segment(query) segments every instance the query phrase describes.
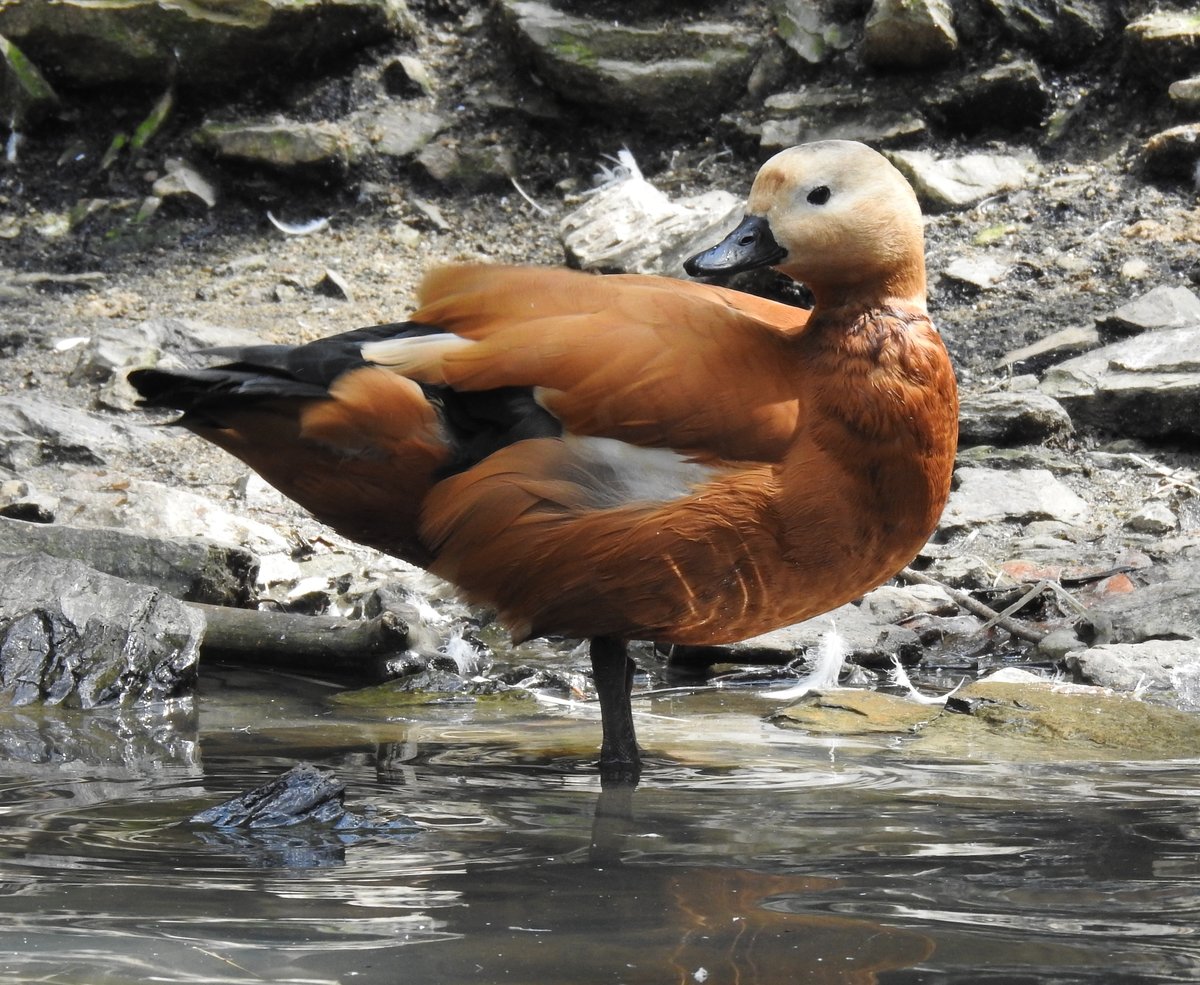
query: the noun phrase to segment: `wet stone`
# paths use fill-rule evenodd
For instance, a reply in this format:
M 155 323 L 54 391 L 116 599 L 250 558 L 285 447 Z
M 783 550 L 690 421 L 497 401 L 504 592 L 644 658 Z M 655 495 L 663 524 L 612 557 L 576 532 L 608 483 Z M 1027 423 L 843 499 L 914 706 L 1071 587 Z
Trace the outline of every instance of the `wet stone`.
M 1200 755 L 1200 716 L 1145 702 L 1106 689 L 1040 680 L 1025 671 L 1006 672 L 967 685 L 948 700 L 944 711 L 922 728 L 913 746 L 924 755 L 954 755 L 968 758 L 1028 760 L 1173 759 Z
M 14 706 L 41 702 L 87 708 L 110 704 L 127 704 L 161 700 L 186 693 L 194 685 L 204 621 L 198 611 L 159 591 L 98 572 L 80 562 L 35 554 L 0 559 L 0 692 Z
M 322 770 L 310 764 L 300 763 L 280 776 L 235 798 L 197 813 L 190 818 L 191 824 L 225 828 L 268 829 L 287 828 L 302 824 L 330 825 L 334 830 L 349 831 L 413 832 L 421 830 L 419 825 L 405 817 L 387 820 L 350 813 L 344 806 L 346 786 L 332 771 Z
M 938 709 L 887 693 L 866 689 L 839 688 L 832 690 L 811 692 L 770 719 L 776 726 L 821 735 L 861 735 L 879 733 L 906 733 L 918 727 L 937 714 Z

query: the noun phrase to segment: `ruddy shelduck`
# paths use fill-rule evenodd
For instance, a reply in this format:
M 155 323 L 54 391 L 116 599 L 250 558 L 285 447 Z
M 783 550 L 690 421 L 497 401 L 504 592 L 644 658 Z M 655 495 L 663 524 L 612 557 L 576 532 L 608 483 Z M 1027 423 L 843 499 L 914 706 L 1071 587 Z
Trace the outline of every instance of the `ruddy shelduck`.
M 570 270 L 480 265 L 443 267 L 425 276 L 417 310 L 403 323 L 361 329 L 301 346 L 271 345 L 213 351 L 222 364 L 195 370 L 138 369 L 129 376 L 147 406 L 182 409 L 179 423 L 240 458 L 278 489 L 345 536 L 426 568 L 455 584 L 469 601 L 490 605 L 518 640 L 547 634 L 588 638 L 602 716 L 601 775 L 607 780 L 636 781 L 641 765 L 629 700 L 634 669 L 627 641 L 708 644 L 736 641 L 828 611 L 883 583 L 913 558 L 934 531 L 949 491 L 957 434 L 957 393 L 951 362 L 926 310 L 922 218 L 912 189 L 884 157 L 860 143 L 826 140 L 785 150 L 764 163 L 753 184 L 744 221 L 719 244 L 687 261 L 688 273 L 710 277 L 770 265 L 809 287 L 815 302 L 811 312 L 718 286 L 642 275 L 597 276 Z

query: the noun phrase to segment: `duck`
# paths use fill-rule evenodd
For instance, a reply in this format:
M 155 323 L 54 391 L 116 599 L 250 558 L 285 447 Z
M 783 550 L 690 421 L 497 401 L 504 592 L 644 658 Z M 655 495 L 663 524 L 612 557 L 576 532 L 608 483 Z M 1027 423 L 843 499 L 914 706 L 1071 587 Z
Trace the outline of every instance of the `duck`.
M 195 368 L 140 368 L 128 375 L 144 407 L 181 411 L 175 423 L 230 453 L 339 534 L 422 567 L 456 586 L 467 601 L 489 606 L 517 642 L 543 636 L 586 639 L 601 713 L 600 776 L 605 785 L 636 785 L 643 765 L 630 703 L 636 667 L 629 643 L 720 644 L 741 640 L 836 609 L 891 578 L 915 557 L 933 534 L 949 493 L 957 436 L 957 388 L 951 360 L 927 309 L 922 215 L 912 187 L 885 157 L 860 142 L 830 140 L 794 146 L 766 160 L 752 182 L 743 220 L 724 239 L 685 262 L 692 280 L 639 274 L 600 275 L 562 268 L 475 263 L 435 267 L 424 276 L 413 312 L 403 322 L 362 328 L 299 345 L 266 344 L 206 351 L 210 364 Z M 806 310 L 711 281 L 767 266 L 808 287 L 814 305 Z

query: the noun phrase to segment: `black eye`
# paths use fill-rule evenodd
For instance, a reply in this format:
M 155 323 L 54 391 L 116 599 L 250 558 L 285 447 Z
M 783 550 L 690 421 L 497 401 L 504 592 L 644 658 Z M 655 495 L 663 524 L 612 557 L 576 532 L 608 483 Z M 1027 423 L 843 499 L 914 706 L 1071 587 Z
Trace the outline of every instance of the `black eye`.
M 818 186 L 811 190 L 807 196 L 807 200 L 810 204 L 817 205 L 823 205 L 828 202 L 831 196 L 831 192 L 828 186 Z

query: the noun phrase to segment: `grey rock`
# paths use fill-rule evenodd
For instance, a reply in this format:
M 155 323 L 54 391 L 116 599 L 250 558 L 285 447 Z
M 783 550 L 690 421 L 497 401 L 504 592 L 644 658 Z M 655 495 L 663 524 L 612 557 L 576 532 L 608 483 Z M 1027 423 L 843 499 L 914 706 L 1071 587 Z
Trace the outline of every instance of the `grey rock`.
M 874 0 L 865 22 L 862 55 L 867 64 L 881 68 L 917 69 L 935 67 L 946 62 L 958 50 L 958 38 L 953 26 L 953 11 L 947 0 Z
M 977 467 L 987 469 L 1012 470 L 1017 469 L 1045 469 L 1056 475 L 1064 475 L 1082 472 L 1083 468 L 1073 457 L 1041 446 L 1025 446 L 1013 448 L 1003 448 L 985 444 L 977 445 L 964 444 L 958 451 L 956 462 L 959 467 Z
M 708 120 L 743 93 L 759 44 L 737 25 L 708 21 L 652 27 L 627 26 L 607 19 L 576 17 L 536 0 L 501 0 L 500 11 L 521 53 L 530 59 L 540 79 L 564 99 L 601 113 L 634 114 L 670 128 L 685 129 L 700 120 Z
M 22 480 L 14 478 L 0 482 L 0 517 L 25 521 L 33 523 L 49 523 L 53 521 L 59 504 L 58 497 L 42 491 Z
M 1126 526 L 1130 529 L 1138 532 L 1159 535 L 1174 531 L 1178 526 L 1178 519 L 1174 513 L 1165 503 L 1157 502 L 1151 502 L 1138 509 L 1126 522 Z
M 964 76 L 947 93 L 933 101 L 932 105 L 946 126 L 960 133 L 975 134 L 988 130 L 1017 131 L 1041 126 L 1052 106 L 1052 94 L 1037 66 L 1031 61 L 1012 61 Z
M 912 184 L 923 204 L 933 212 L 965 208 L 995 195 L 1025 187 L 1035 181 L 1036 171 L 1032 157 L 983 153 L 971 153 L 957 157 L 937 159 L 930 151 L 887 151 L 887 156 Z
M 163 439 L 151 428 L 142 425 L 110 422 L 98 416 L 61 405 L 40 396 L 23 394 L 19 396 L 0 397 L 0 465 L 19 471 L 35 466 L 64 464 L 103 465 L 118 454 L 142 443 L 149 449 Z
M 1047 367 L 1096 348 L 1101 344 L 1098 330 L 1091 326 L 1075 326 L 1060 330 L 1030 344 L 1006 353 L 997 363 L 995 368 L 1029 372 L 1041 371 Z
M 439 113 L 417 108 L 404 104 L 387 105 L 365 123 L 366 136 L 376 153 L 389 157 L 408 158 L 420 152 L 428 143 L 449 126 L 451 121 Z
M 999 522 L 1013 522 L 1026 523 L 1034 520 L 1049 519 L 1071 524 L 1082 523 L 1091 514 L 1088 504 L 1047 471 L 1043 469 L 1000 471 L 964 467 L 955 473 L 957 485 L 951 495 L 941 521 L 942 530 L 952 530 Z
M 772 7 L 776 22 L 776 30 L 786 46 L 810 66 L 823 64 L 836 54 L 849 48 L 853 42 L 856 33 L 853 24 L 839 21 L 825 3 L 808 0 L 775 0 Z
M 743 200 L 721 190 L 673 201 L 644 179 L 633 165 L 627 176 L 593 193 L 584 204 L 566 216 L 560 226 L 560 234 L 569 262 L 583 269 L 610 272 L 634 272 L 684 277 L 683 260 L 720 240 L 740 219 L 744 206 Z
M 1145 333 L 1098 349 L 1050 368 L 1041 384 L 1041 389 L 1064 405 L 1077 426 L 1129 437 L 1200 436 L 1200 325 Z
M 165 173 L 152 184 L 152 194 L 160 199 L 175 198 L 195 198 L 210 208 L 215 206 L 217 199 L 215 186 L 186 161 L 176 158 L 170 158 L 165 161 Z
M 199 611 L 159 591 L 95 571 L 80 562 L 34 554 L 0 559 L 0 690 L 14 706 L 40 702 L 86 708 L 161 700 L 183 694 L 194 684 L 204 621 Z
M 1081 60 L 1111 35 L 1116 22 L 1116 11 L 1114 5 L 1103 0 L 981 0 L 987 30 L 996 29 L 1003 40 L 1015 42 L 1052 62 L 1065 65 Z M 960 23 L 960 32 L 965 42 L 978 40 L 973 36 L 968 37 L 967 28 Z
M 241 548 L 217 544 L 196 538 L 168 538 L 111 528 L 24 522 L 18 519 L 0 519 L 0 555 L 13 555 L 36 552 L 60 559 L 81 561 L 95 570 L 143 584 L 152 585 L 181 600 L 232 606 L 245 604 L 252 594 L 258 562 L 251 552 Z
M 1122 305 L 1109 315 L 1098 318 L 1096 324 L 1104 342 L 1153 330 L 1187 327 L 1200 327 L 1200 297 L 1186 287 L 1161 285 Z
M 1040 392 L 1023 391 L 1019 392 L 1001 391 L 965 396 L 960 405 L 959 436 L 960 446 L 976 444 L 1003 445 L 1033 443 L 1070 435 L 1073 429 L 1069 415 L 1057 401 Z
M 1180 560 L 1166 566 L 1160 581 L 1147 585 L 1132 593 L 1106 596 L 1089 614 L 1093 619 L 1100 616 L 1111 636 L 1103 642 L 1124 643 L 1139 643 L 1151 640 L 1200 640 L 1200 561 Z
M 316 293 L 339 300 L 353 300 L 353 291 L 348 281 L 338 272 L 327 267 L 313 288 Z
M 444 138 L 426 144 L 416 156 L 416 161 L 434 179 L 443 185 L 455 190 L 480 191 L 491 188 L 510 188 L 512 176 L 516 173 L 515 159 L 508 148 L 494 144 L 466 144 Z
M 412 55 L 401 55 L 384 66 L 380 77 L 387 92 L 392 96 L 410 97 L 421 95 L 430 96 L 436 91 L 436 86 L 425 64 L 418 58 Z
M 1192 78 L 1177 80 L 1168 87 L 1168 95 L 1174 102 L 1182 108 L 1192 111 L 1200 110 L 1200 76 Z
M 1011 269 L 1011 264 L 994 257 L 975 258 L 961 257 L 954 260 L 942 270 L 942 276 L 950 280 L 971 286 L 979 290 L 990 290 L 996 288 L 1004 281 Z
M 349 136 L 341 127 L 331 123 L 303 123 L 292 121 L 279 121 L 270 123 L 206 123 L 193 134 L 195 144 L 219 160 L 247 164 L 300 176 L 315 176 L 345 173 L 351 161 L 352 144 Z
M 1143 144 L 1142 157 L 1147 171 L 1154 175 L 1195 181 L 1200 169 L 1200 123 L 1189 123 L 1167 129 L 1152 136 Z
M 909 106 L 892 106 L 857 87 L 841 85 L 827 86 L 813 84 L 802 88 L 774 94 L 764 101 L 765 116 L 759 130 L 763 153 L 773 153 L 799 143 L 828 139 L 856 140 L 880 147 L 901 145 L 923 135 L 927 129 L 924 119 Z
M 25 2 L 0 5 L 0 33 L 19 43 L 36 63 L 55 67 L 55 76 L 64 86 L 79 87 L 129 83 L 160 87 L 173 82 L 207 93 L 233 90 L 248 79 L 303 66 L 305 71 L 336 63 L 350 53 L 412 31 L 414 24 L 402 0 L 245 0 L 221 5 L 219 15 L 206 5 L 140 0 L 96 4 L 90 0 L 64 0 L 55 3 Z
M 894 657 L 905 663 L 915 662 L 922 655 L 918 636 L 910 630 L 884 622 L 867 606 L 848 604 L 821 616 L 737 643 L 723 646 L 674 646 L 669 660 L 676 665 L 706 666 L 718 663 L 741 663 L 782 665 L 815 651 L 829 632 L 834 629 L 847 645 L 847 660 L 860 666 L 891 667 Z
M 1125 46 L 1143 70 L 1163 79 L 1176 79 L 1200 68 L 1200 20 L 1193 11 L 1177 10 L 1155 10 L 1125 25 Z
M 1157 639 L 1136 643 L 1103 644 L 1089 649 L 1075 648 L 1065 655 L 1066 666 L 1085 682 L 1122 691 L 1146 690 L 1195 699 L 1200 681 L 1200 640 Z
M 218 502 L 183 489 L 148 481 L 110 476 L 102 483 L 91 473 L 80 471 L 62 475 L 55 489 L 61 501 L 60 513 L 80 525 L 120 528 L 154 537 L 179 539 L 197 537 L 219 543 L 245 547 L 259 555 L 290 552 L 289 540 L 271 526 L 227 510 Z

